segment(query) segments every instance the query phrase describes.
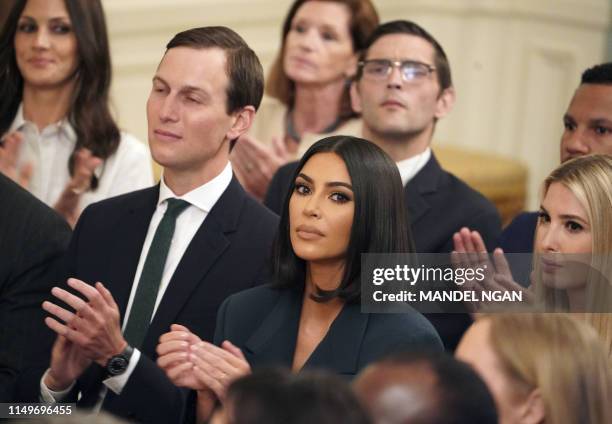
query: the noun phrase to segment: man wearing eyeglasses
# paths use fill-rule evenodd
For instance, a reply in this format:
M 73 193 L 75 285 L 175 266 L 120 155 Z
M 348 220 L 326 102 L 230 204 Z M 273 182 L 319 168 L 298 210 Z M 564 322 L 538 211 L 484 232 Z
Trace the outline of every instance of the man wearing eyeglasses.
M 371 35 L 361 56 L 356 76 L 351 87 L 352 108 L 362 114 L 362 137 L 377 144 L 397 163 L 405 190 L 405 197 L 416 250 L 420 253 L 449 253 L 453 248 L 453 234 L 463 227 L 478 228 L 488 246 L 494 247 L 501 231 L 500 217 L 493 204 L 456 177 L 441 168 L 430 147 L 436 123 L 452 110 L 455 96 L 448 59 L 440 44 L 423 28 L 411 21 L 392 21 L 379 26 Z M 453 350 L 470 321 L 466 314 L 435 314 L 428 317 L 436 327 L 448 350 Z M 279 211 L 290 186 L 295 164 L 289 164 L 279 169 L 272 181 L 264 203 L 273 210 Z

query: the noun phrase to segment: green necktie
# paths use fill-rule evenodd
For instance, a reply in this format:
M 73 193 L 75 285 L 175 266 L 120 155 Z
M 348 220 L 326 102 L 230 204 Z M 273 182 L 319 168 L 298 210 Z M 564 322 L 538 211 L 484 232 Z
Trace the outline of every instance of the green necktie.
M 167 208 L 162 219 L 157 228 L 155 233 L 145 261 L 124 333 L 125 340 L 133 347 L 139 348 L 143 341 L 151 320 L 168 252 L 174 232 L 177 217 L 190 205 L 187 201 L 171 198 L 167 200 Z

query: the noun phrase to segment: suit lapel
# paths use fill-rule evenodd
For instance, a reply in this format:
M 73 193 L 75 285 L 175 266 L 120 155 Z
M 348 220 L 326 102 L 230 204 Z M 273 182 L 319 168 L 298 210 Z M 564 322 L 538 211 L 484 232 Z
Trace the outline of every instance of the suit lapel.
M 112 250 L 110 261 L 111 266 L 108 272 L 109 287 L 120 310 L 120 315 L 123 321 L 134 278 L 151 218 L 155 210 L 159 191 L 159 185 L 144 191 L 142 195 L 126 213 L 114 230 L 116 234 L 120 234 Z
M 302 305 L 302 290 L 280 289 L 278 298 L 276 303 L 262 323 L 245 342 L 245 353 L 250 362 L 260 364 L 257 356 L 265 357 L 265 363 L 285 364 L 288 368 L 292 366 L 297 340 L 297 336 Z
M 360 304 L 347 304 L 332 324 L 327 334 L 313 352 L 305 364 L 303 368 L 324 368 L 332 370 L 338 374 L 352 375 L 357 373 L 358 369 L 359 356 L 362 349 L 362 345 L 365 335 L 370 314 L 360 312 Z
M 411 225 L 415 225 L 429 210 L 431 206 L 427 199 L 427 196 L 437 191 L 438 180 L 442 170 L 432 151 L 430 159 L 426 164 L 407 184 L 404 190 L 405 198 L 409 213 Z
M 238 224 L 242 208 L 246 195 L 237 181 L 234 177 L 226 190 L 214 206 L 194 236 L 177 267 L 169 283 L 168 287 L 156 312 L 143 343 L 143 352 L 154 352 L 159 335 L 169 330 L 170 325 L 174 322 L 183 306 L 189 299 L 192 292 L 201 284 L 213 284 L 218 282 L 204 280 L 207 274 L 230 244 L 227 234 L 235 231 Z

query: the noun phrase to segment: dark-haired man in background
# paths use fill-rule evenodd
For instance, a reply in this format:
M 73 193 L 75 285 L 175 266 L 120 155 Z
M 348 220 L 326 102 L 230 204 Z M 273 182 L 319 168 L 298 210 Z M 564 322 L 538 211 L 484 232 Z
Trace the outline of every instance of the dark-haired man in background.
M 47 301 L 43 307 L 53 316 L 46 319 L 47 325 L 58 334 L 52 353 L 51 364 L 41 381 L 41 395 L 46 401 L 75 400 L 80 391 L 80 406 L 104 409 L 139 422 L 156 423 L 182 422 L 186 403 L 185 392 L 174 386 L 155 362 L 158 339 L 174 323 L 183 324 L 204 340 L 212 340 L 218 306 L 229 295 L 257 284 L 264 273 L 266 257 L 276 230 L 277 217 L 247 195 L 232 174 L 229 160 L 230 144 L 249 129 L 263 92 L 263 72 L 257 56 L 236 33 L 226 27 L 204 27 L 181 32 L 171 40 L 155 74 L 147 106 L 149 141 L 153 158 L 164 167 L 163 179 L 158 186 L 103 201 L 85 209 L 77 225 L 68 254 L 67 287 L 53 289 L 52 294 L 69 308 Z

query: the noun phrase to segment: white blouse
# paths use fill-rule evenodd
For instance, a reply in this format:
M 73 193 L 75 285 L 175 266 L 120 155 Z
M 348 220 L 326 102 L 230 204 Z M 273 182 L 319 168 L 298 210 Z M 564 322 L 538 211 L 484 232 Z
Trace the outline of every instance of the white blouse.
M 9 132 L 20 131 L 24 136 L 18 159 L 18 168 L 29 162 L 34 167 L 30 182 L 29 191 L 49 206 L 54 206 L 70 179 L 68 168 L 68 161 L 76 144 L 76 133 L 66 118 L 39 131 L 35 124 L 24 119 L 21 104 Z M 88 191 L 81 196 L 78 209 L 82 210 L 90 204 L 104 199 L 151 186 L 154 182 L 149 150 L 147 146 L 130 134 L 122 132 L 120 142 L 116 152 L 104 161 L 95 171 L 100 183 L 95 191 Z

